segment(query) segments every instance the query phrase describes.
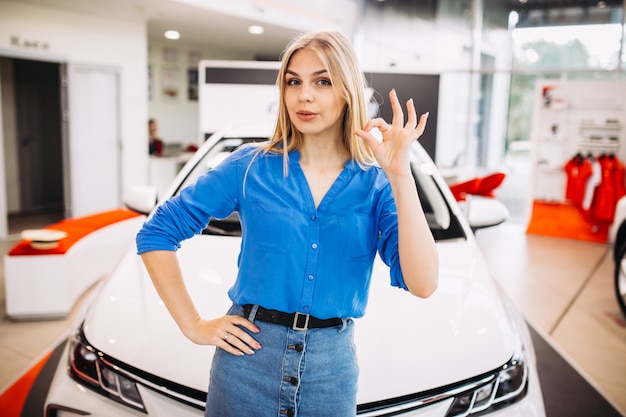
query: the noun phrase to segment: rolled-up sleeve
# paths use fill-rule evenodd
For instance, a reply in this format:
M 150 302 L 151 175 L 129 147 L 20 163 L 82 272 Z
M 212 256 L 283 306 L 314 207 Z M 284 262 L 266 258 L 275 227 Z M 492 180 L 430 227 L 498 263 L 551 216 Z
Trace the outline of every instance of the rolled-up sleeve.
M 202 176 L 193 184 L 182 190 L 179 195 L 173 197 L 161 204 L 150 218 L 143 226 L 136 236 L 137 254 L 153 250 L 169 250 L 174 251 L 179 248 L 182 241 L 190 238 L 204 229 L 212 218 L 227 218 L 232 212 L 237 210 L 241 185 L 242 167 L 247 159 L 244 152 L 234 152 L 220 164 Z
M 378 204 L 379 222 L 379 229 L 378 252 L 382 260 L 390 269 L 390 278 L 392 286 L 408 290 L 404 280 L 400 264 L 398 245 L 398 223 L 397 212 L 395 202 L 389 185 L 388 184 Z

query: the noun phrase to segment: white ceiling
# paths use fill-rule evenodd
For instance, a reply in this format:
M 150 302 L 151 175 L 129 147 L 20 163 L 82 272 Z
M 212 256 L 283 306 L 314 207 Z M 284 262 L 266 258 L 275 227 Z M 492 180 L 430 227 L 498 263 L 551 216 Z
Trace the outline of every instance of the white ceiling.
M 287 42 L 300 31 L 280 25 L 264 23 L 264 8 L 255 4 L 258 19 L 223 12 L 228 1 L 210 0 L 40 0 L 21 0 L 22 3 L 29 3 L 59 9 L 123 20 L 147 22 L 148 39 L 163 39 L 163 33 L 170 29 L 178 30 L 181 34 L 180 43 L 209 47 L 214 46 L 223 49 L 233 49 L 259 57 L 273 57 L 277 59 Z M 252 35 L 247 32 L 247 27 L 253 24 L 260 24 L 266 29 L 263 35 Z M 217 3 L 222 3 L 217 7 Z
M 216 47 L 220 49 L 235 50 L 243 54 L 266 59 L 277 59 L 289 40 L 301 32 L 324 26 L 336 28 L 350 24 L 352 17 L 345 4 L 355 4 L 348 0 L 326 0 L 304 1 L 281 0 L 81 0 L 20 0 L 20 2 L 123 20 L 147 22 L 148 39 L 163 39 L 163 33 L 170 29 L 178 30 L 181 34 L 180 43 L 207 48 Z M 595 0 L 506 0 L 507 6 L 515 9 L 526 10 L 545 7 L 580 6 L 587 3 L 595 3 Z M 265 33 L 259 36 L 251 35 L 246 31 L 251 24 L 261 24 L 265 29 Z M 607 4 L 620 3 L 624 0 L 606 0 Z

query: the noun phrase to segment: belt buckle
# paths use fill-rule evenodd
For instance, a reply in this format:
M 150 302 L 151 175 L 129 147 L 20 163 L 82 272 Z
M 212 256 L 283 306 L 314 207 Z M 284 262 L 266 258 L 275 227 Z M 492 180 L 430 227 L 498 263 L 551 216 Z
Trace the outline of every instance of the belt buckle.
M 294 315 L 294 319 L 292 325 L 292 329 L 295 330 L 300 331 L 304 331 L 308 330 L 308 328 L 310 316 L 309 314 L 302 314 L 298 312 L 297 311 Z M 303 317 L 301 316 L 305 317 L 305 321 L 303 326 L 299 326 L 300 317 Z

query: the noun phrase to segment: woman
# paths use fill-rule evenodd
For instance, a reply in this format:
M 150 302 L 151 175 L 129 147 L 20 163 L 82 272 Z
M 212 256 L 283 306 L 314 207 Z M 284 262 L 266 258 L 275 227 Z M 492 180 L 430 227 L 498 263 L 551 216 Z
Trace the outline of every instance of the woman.
M 277 80 L 281 98 L 275 132 L 268 144 L 244 146 L 173 199 L 161 205 L 137 236 L 138 250 L 161 298 L 184 334 L 195 343 L 218 346 L 212 364 L 206 412 L 209 417 L 248 416 L 355 416 L 358 370 L 354 345 L 352 319 L 364 315 L 374 258 L 377 251 L 390 268 L 391 285 L 406 289 L 418 297 L 429 297 L 437 287 L 438 254 L 420 204 L 410 166 L 410 147 L 425 129 L 427 113 L 418 119 L 411 99 L 407 103 L 407 123 L 395 91 L 389 92 L 393 113 L 391 125 L 380 118 L 367 120 L 364 93 L 365 82 L 350 43 L 337 32 L 314 32 L 294 40 L 285 51 Z M 223 218 L 237 210 L 242 224 L 242 241 L 237 280 L 228 293 L 234 304 L 225 316 L 211 319 L 200 317 L 187 292 L 175 253 L 181 241 L 201 231 L 212 217 Z M 382 142 L 372 135 L 373 128 L 382 132 Z

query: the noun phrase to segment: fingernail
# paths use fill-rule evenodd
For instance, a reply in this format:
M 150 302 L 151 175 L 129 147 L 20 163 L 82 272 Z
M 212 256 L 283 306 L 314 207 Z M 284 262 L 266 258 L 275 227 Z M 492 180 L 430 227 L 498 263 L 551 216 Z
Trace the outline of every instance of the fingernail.
M 254 350 L 250 349 L 248 349 L 248 354 L 253 355 L 255 353 Z
M 260 344 L 258 343 L 256 343 L 255 346 L 256 349 L 258 350 L 262 348 Z

